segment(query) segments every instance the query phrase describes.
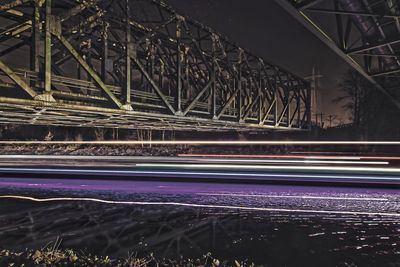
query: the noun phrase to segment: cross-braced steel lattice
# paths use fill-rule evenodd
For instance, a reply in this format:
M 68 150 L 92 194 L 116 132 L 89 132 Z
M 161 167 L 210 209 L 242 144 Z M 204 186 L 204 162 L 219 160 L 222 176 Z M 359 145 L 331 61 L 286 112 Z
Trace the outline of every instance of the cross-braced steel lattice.
M 310 87 L 308 83 L 295 75 L 260 58 L 235 45 L 213 30 L 187 17 L 177 14 L 173 9 L 162 2 L 149 0 L 56 0 L 14 0 L 0 2 L 0 88 L 0 122 L 93 127 L 147 128 L 152 129 L 203 129 L 208 130 L 239 129 L 307 129 L 310 124 Z
M 393 104 L 400 108 L 400 1 L 395 0 L 275 0 L 315 35 L 326 44 L 344 60 L 385 94 Z

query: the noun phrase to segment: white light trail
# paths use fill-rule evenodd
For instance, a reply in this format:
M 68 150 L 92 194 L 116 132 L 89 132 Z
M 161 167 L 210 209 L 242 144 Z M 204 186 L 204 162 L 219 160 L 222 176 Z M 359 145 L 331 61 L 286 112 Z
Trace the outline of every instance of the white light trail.
M 329 161 L 319 160 L 264 160 L 244 159 L 198 159 L 195 161 L 214 162 L 228 162 L 261 163 L 293 163 L 314 164 L 344 164 L 371 165 L 388 165 L 389 163 L 390 162 L 384 161 L 349 161 L 337 160 L 333 161 L 333 160 Z
M 88 201 L 101 203 L 106 204 L 136 205 L 168 206 L 178 206 L 196 208 L 228 209 L 231 210 L 256 211 L 276 212 L 299 213 L 326 214 L 350 215 L 367 216 L 379 216 L 400 217 L 400 213 L 378 212 L 349 211 L 326 210 L 304 209 L 275 208 L 261 207 L 236 206 L 232 205 L 220 205 L 198 204 L 193 203 L 171 202 L 154 202 L 122 201 L 117 201 L 94 198 L 63 197 L 51 198 L 38 198 L 26 196 L 12 195 L 1 195 L 0 198 L 3 199 L 12 199 L 27 200 L 37 202 L 45 202 L 68 201 Z
M 279 158 L 283 158 L 283 160 L 279 159 L 263 159 L 267 157 L 255 157 L 256 159 L 244 157 L 237 157 L 240 159 L 224 158 L 220 157 L 212 158 L 207 158 L 207 159 L 196 156 L 196 158 L 192 158 L 188 156 L 168 157 L 142 156 L 103 156 L 61 155 L 0 155 L 0 159 L 22 159 L 37 160 L 41 159 L 54 160 L 97 160 L 120 161 L 143 161 L 147 160 L 160 161 L 173 161 L 177 162 L 186 160 L 187 159 L 194 161 L 215 162 L 223 162 L 266 163 L 292 163 L 315 164 L 349 164 L 372 165 L 388 165 L 389 161 L 354 161 L 360 159 L 356 157 L 336 158 L 341 160 L 318 160 L 318 157 L 298 157 L 306 160 L 299 160 L 296 156 L 292 161 L 291 157 L 276 157 Z
M 361 158 L 362 157 L 348 156 L 308 156 L 286 155 L 277 155 L 271 154 L 267 155 L 247 154 L 179 154 L 176 156 L 181 157 L 195 157 L 228 158 L 274 158 L 295 159 L 329 159 L 350 160 L 360 160 Z
M 392 156 L 328 156 L 320 155 L 314 156 L 286 155 L 277 155 L 271 154 L 267 155 L 259 154 L 178 154 L 177 157 L 195 157 L 230 158 L 273 158 L 296 159 L 326 159 L 349 160 L 400 160 L 400 157 Z M 313 154 L 313 152 L 303 152 L 306 153 Z
M 375 176 L 345 175 L 341 174 L 329 175 L 317 174 L 319 175 L 311 174 L 293 174 L 263 173 L 261 174 L 253 173 L 221 172 L 175 171 L 161 171 L 147 170 L 149 171 L 141 170 L 99 170 L 77 169 L 53 169 L 25 168 L 0 168 L 0 171 L 9 172 L 14 172 L 18 173 L 21 172 L 40 173 L 63 174 L 84 174 L 89 175 L 93 174 L 102 175 L 110 175 L 114 176 L 123 175 L 162 175 L 160 176 L 169 175 L 188 176 L 195 178 L 194 176 L 203 176 L 206 178 L 211 176 L 224 178 L 229 177 L 229 178 L 238 177 L 246 180 L 246 177 L 261 178 L 291 178 L 291 180 L 300 181 L 302 180 L 297 178 L 310 178 L 314 179 L 317 178 L 338 180 L 342 179 L 346 180 L 347 179 L 358 180 L 361 182 L 364 180 L 370 180 L 395 181 L 399 184 L 400 179 L 395 177 Z
M 167 168 L 181 168 L 208 169 L 237 169 L 260 170 L 312 170 L 335 171 L 348 171 L 371 172 L 398 173 L 400 173 L 400 168 L 389 168 L 367 167 L 347 167 L 325 166 L 289 166 L 283 165 L 277 166 L 255 165 L 244 165 L 222 164 L 175 164 L 153 163 L 139 163 L 135 165 L 138 167 Z
M 400 145 L 400 141 L 270 141 L 266 140 L 250 141 L 226 140 L 188 140 L 170 141 L 156 140 L 152 141 L 148 140 L 140 141 L 133 140 L 109 141 L 105 140 L 103 141 L 0 141 L 0 144 L 9 145 L 34 144 L 37 145 L 58 145 L 62 144 L 73 145 L 146 145 L 144 144 L 153 145 L 393 145 Z

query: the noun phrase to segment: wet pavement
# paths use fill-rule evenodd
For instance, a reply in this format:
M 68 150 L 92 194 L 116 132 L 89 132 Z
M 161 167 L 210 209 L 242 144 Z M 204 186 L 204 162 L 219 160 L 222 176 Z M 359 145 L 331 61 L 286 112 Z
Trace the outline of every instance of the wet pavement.
M 221 259 L 248 259 L 258 264 L 272 266 L 400 266 L 400 195 L 398 190 L 392 189 L 321 187 L 203 183 L 179 183 L 132 181 L 33 179 L 0 178 L 0 195 L 30 196 L 34 199 L 0 198 L 0 248 L 22 249 L 40 247 L 59 239 L 62 247 L 79 249 L 105 255 L 125 255 L 129 252 L 145 254 L 153 251 L 157 257 L 200 257 L 208 252 Z M 37 199 L 56 198 L 38 203 Z M 98 200 L 107 200 L 102 203 Z

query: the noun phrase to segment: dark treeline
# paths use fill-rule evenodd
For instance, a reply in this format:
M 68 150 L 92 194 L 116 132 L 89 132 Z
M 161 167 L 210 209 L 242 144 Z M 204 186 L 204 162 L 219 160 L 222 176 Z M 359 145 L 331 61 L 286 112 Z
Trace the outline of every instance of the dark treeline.
M 387 139 L 398 140 L 400 137 L 400 124 L 399 120 L 400 114 L 400 110 L 390 101 L 391 100 L 354 70 L 349 70 L 344 76 L 342 80 L 339 84 L 339 89 L 342 95 L 332 100 L 336 103 L 342 105 L 342 108 L 349 112 L 351 115 L 350 119 L 354 126 L 347 129 L 342 129 L 345 131 L 355 131 L 360 139 L 371 140 L 380 140 Z

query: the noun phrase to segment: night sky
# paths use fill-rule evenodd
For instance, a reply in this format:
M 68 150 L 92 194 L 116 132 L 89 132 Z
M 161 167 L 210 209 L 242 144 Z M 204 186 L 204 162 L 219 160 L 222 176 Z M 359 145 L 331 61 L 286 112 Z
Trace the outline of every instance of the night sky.
M 333 104 L 331 100 L 339 94 L 338 83 L 349 66 L 319 40 L 293 18 L 288 13 L 272 0 L 166 0 L 176 11 L 190 16 L 196 20 L 208 25 L 229 38 L 233 42 L 247 49 L 256 55 L 285 68 L 303 77 L 311 76 L 313 66 L 323 76 L 321 80 L 319 112 L 336 115 L 345 123 L 348 119 L 348 114 L 341 108 L 341 104 Z

